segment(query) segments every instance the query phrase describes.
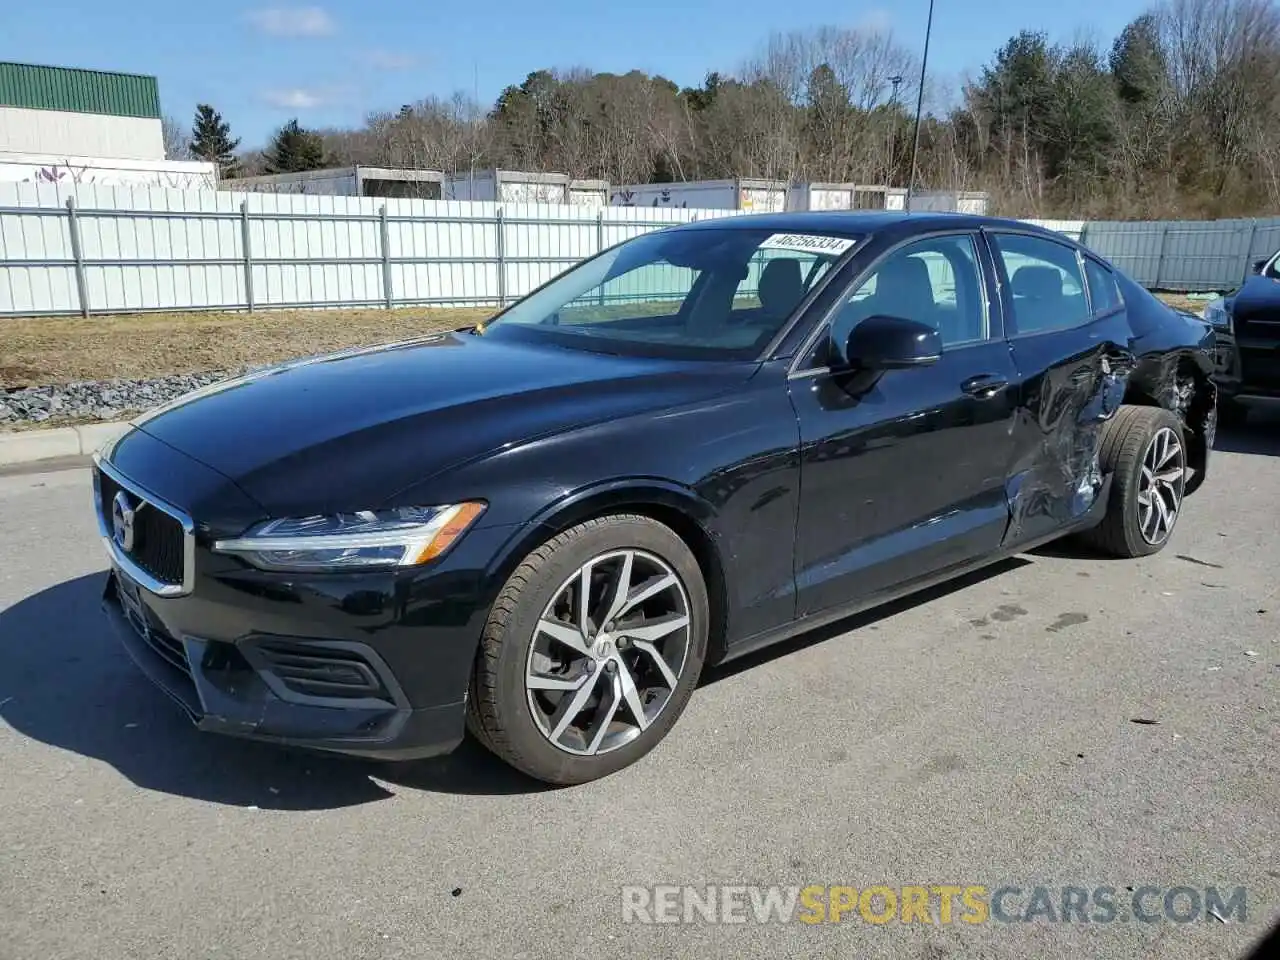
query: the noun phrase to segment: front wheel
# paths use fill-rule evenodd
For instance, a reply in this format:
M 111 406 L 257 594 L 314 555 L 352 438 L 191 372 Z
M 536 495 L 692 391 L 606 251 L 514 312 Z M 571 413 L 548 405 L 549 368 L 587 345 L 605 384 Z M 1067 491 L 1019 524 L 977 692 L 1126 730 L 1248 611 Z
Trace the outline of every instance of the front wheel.
M 1105 519 L 1084 536 L 1096 547 L 1115 556 L 1130 558 L 1154 554 L 1164 548 L 1171 536 L 1180 513 L 1186 488 L 1186 450 L 1182 426 L 1177 417 L 1163 408 L 1127 405 L 1121 407 L 1114 419 L 1105 426 L 1100 455 L 1101 469 L 1114 475 Z
M 707 592 L 699 567 L 687 545 L 668 527 L 642 515 L 613 515 L 586 522 L 563 532 L 530 554 L 509 578 L 490 613 L 473 674 L 468 705 L 468 727 L 478 740 L 509 764 L 542 781 L 563 786 L 598 779 L 636 762 L 660 742 L 682 713 L 697 682 L 705 657 L 709 624 Z

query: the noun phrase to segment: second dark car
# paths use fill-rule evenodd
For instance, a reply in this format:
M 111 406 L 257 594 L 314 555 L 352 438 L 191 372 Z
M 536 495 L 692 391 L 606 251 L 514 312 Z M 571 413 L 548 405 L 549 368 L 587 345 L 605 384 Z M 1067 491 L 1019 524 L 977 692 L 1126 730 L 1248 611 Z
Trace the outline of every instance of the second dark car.
M 604 776 L 640 759 L 675 725 L 706 667 L 1051 540 L 1080 532 L 1108 553 L 1132 558 L 1162 550 L 1207 467 L 1217 421 L 1210 326 L 1166 307 L 1099 258 L 1058 234 L 1015 222 L 960 215 L 845 214 L 756 215 L 684 226 L 635 238 L 576 266 L 478 328 L 293 363 L 204 389 L 144 418 L 99 457 L 94 476 L 100 525 L 112 562 L 103 605 L 137 662 L 204 730 L 392 760 L 450 751 L 467 729 L 507 762 L 539 779 L 565 785 Z
M 1220 416 L 1223 423 L 1243 423 L 1247 418 L 1250 404 L 1261 400 L 1280 401 L 1280 251 L 1254 264 L 1252 272 L 1238 289 L 1209 304 L 1204 311 L 1205 318 L 1215 328 L 1218 344 L 1217 368 L 1214 376 L 1220 392 Z

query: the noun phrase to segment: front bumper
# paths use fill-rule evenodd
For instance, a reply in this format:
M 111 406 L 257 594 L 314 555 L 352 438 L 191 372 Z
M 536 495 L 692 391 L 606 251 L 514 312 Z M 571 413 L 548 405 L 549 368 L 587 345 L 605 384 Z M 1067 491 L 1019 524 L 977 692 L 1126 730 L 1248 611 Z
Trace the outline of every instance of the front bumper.
M 146 677 L 175 701 L 200 730 L 330 752 L 389 760 L 417 759 L 449 752 L 463 740 L 465 701 L 414 708 L 390 670 L 372 646 L 347 641 L 338 645 L 310 644 L 305 647 L 319 654 L 329 649 L 340 650 L 346 662 L 367 664 L 370 669 L 362 674 L 371 685 L 367 696 L 347 699 L 300 694 L 272 668 L 273 662 L 255 653 L 253 643 L 227 643 L 185 635 L 173 636 L 147 605 L 145 592 L 132 593 L 128 579 L 114 568 L 107 574 L 102 600 L 103 611 L 122 645 Z
M 1221 328 L 1215 328 L 1215 364 L 1214 379 L 1223 400 L 1280 400 L 1280 340 L 1271 337 L 1237 336 L 1234 332 Z

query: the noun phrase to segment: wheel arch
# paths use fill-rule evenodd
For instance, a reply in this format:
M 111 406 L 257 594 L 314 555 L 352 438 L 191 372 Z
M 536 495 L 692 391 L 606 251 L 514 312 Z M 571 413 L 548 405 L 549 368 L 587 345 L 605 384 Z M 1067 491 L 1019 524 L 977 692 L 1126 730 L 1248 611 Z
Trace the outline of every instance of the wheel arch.
M 1194 472 L 1187 485 L 1186 494 L 1194 492 L 1203 481 L 1216 430 L 1217 388 L 1209 372 L 1185 350 L 1165 360 L 1158 375 L 1151 377 L 1129 377 L 1122 403 L 1129 405 L 1162 407 L 1175 414 L 1183 424 L 1188 450 L 1187 462 Z
M 688 488 L 657 478 L 635 478 L 606 482 L 571 494 L 550 505 L 516 529 L 489 571 L 490 603 L 525 557 L 543 543 L 575 525 L 608 515 L 631 514 L 647 517 L 670 528 L 690 550 L 697 562 L 706 586 L 711 616 L 706 665 L 712 665 L 722 660 L 726 650 L 727 596 L 726 577 L 720 551 L 713 532 L 715 511 L 712 505 Z

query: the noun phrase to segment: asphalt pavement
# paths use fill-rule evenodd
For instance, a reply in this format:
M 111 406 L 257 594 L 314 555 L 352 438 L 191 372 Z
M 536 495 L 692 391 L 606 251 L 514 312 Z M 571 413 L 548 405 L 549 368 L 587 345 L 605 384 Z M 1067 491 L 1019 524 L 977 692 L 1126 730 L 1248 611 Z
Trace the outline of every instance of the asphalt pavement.
M 80 467 L 0 478 L 0 960 L 198 958 L 345 960 L 416 957 L 581 958 L 1027 958 L 1242 957 L 1280 920 L 1280 416 L 1221 437 L 1207 484 L 1189 500 L 1172 544 L 1154 559 L 1115 562 L 1058 544 L 941 589 L 784 645 L 709 675 L 667 741 L 638 766 L 583 788 L 544 790 L 469 744 L 449 758 L 399 767 L 317 757 L 197 733 L 173 705 L 142 678 L 107 633 L 97 607 L 106 564 L 89 506 L 88 472 Z M 978 924 L 940 915 L 879 923 L 886 895 L 819 923 L 708 920 L 696 909 L 682 921 L 686 893 L 645 889 L 664 884 L 708 895 L 707 884 L 814 887 L 853 904 L 867 887 L 950 886 L 1012 892 Z M 1063 887 L 1114 889 L 1117 916 L 1070 910 Z M 1245 896 L 1209 913 L 1208 889 Z

